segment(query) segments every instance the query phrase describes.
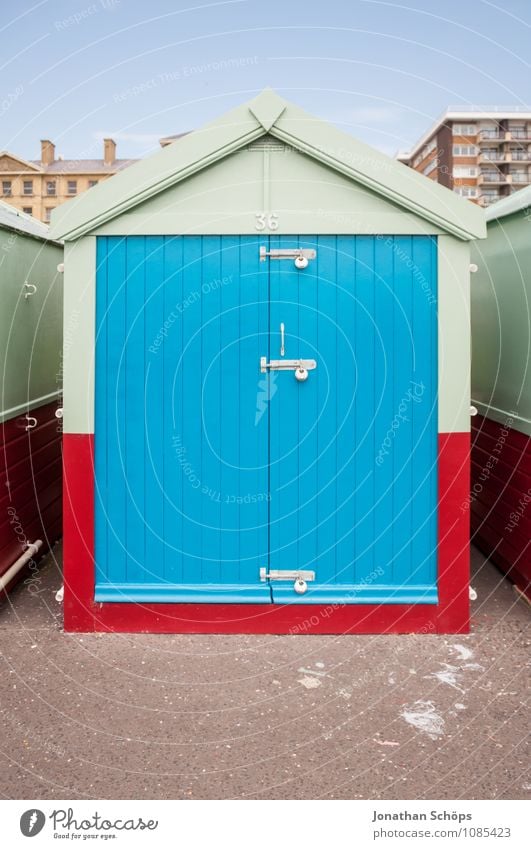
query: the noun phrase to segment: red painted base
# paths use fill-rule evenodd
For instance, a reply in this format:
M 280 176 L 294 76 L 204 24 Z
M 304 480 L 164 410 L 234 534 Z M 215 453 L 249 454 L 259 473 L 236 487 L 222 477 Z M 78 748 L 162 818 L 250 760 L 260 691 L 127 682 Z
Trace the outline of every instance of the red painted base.
M 35 420 L 35 426 L 28 429 L 28 420 L 23 413 L 0 424 L 0 453 L 2 457 L 0 468 L 0 575 L 5 574 L 12 565 L 27 549 L 28 544 L 40 538 L 43 544 L 34 560 L 40 559 L 61 535 L 61 436 L 59 424 L 55 416 L 57 401 L 31 409 L 28 414 Z M 9 583 L 6 588 L 7 593 L 18 582 L 27 577 L 30 567 L 25 567 Z
M 474 542 L 518 587 L 531 601 L 531 438 L 509 426 L 512 421 L 509 416 L 505 425 L 478 415 L 473 420 L 471 519 Z
M 439 434 L 439 480 L 438 605 L 276 605 L 144 604 L 94 603 L 94 460 L 92 435 L 70 434 L 64 436 L 64 626 L 67 631 L 87 632 L 100 631 L 177 633 L 291 634 L 390 633 L 467 633 L 469 626 L 469 532 L 467 503 L 469 488 L 469 433 Z

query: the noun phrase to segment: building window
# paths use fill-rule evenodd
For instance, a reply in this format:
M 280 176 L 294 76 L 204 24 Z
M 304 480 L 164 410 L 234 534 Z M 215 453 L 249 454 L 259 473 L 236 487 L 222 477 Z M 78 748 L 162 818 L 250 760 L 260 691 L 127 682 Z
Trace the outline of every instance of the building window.
M 452 135 L 459 135 L 472 136 L 477 134 L 477 126 L 474 124 L 453 124 L 452 129 Z
M 70 195 L 76 195 L 77 193 L 77 181 L 73 180 L 69 180 L 67 183 L 67 193 Z
M 427 176 L 431 173 L 436 169 L 438 164 L 438 160 L 435 158 L 431 160 L 423 170 L 422 173 Z
M 477 198 L 478 194 L 477 188 L 472 186 L 462 186 L 454 188 L 454 192 L 463 197 L 468 198 Z
M 425 159 L 432 151 L 436 149 L 437 143 L 437 139 L 435 136 L 431 141 L 426 144 L 415 158 L 413 162 L 413 167 L 417 167 L 423 159 Z
M 55 196 L 56 194 L 56 182 L 55 180 L 53 181 L 47 181 L 46 186 L 46 192 L 47 196 Z
M 46 207 L 45 210 L 45 214 L 44 219 L 46 223 L 49 223 L 51 218 L 51 214 L 54 208 L 55 207 Z
M 477 152 L 476 147 L 471 145 L 453 145 L 453 156 L 475 156 Z
M 93 187 L 98 184 L 98 180 L 89 180 L 88 182 L 88 186 L 89 188 Z
M 491 161 L 503 161 L 504 156 L 503 152 L 498 150 L 498 148 L 482 148 L 480 152 L 484 159 Z
M 501 139 L 502 141 L 505 137 L 505 133 L 503 130 L 496 128 L 490 128 L 488 129 L 482 129 L 480 134 L 481 138 L 487 140 L 492 139 L 497 140 Z
M 477 167 L 473 166 L 455 166 L 453 169 L 453 176 L 458 178 L 469 177 L 476 177 L 478 173 Z
M 33 181 L 31 180 L 24 180 L 23 183 L 23 194 L 27 196 L 32 195 L 33 195 Z
M 512 125 L 510 122 L 508 128 L 513 138 L 527 138 L 529 135 L 526 128 L 525 124 L 521 125 Z
M 474 145 L 460 145 L 456 144 L 458 145 L 453 145 L 453 156 L 477 156 L 477 147 Z
M 3 196 L 12 196 L 12 183 L 9 179 L 8 181 L 2 181 L 2 190 Z
M 28 215 L 32 215 L 32 207 L 23 207 L 23 213 L 27 214 Z

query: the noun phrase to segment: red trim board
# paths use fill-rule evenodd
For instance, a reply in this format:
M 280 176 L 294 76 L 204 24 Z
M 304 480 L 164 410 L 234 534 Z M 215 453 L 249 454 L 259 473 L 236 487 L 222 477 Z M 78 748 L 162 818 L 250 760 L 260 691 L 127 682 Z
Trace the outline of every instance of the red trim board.
M 438 581 L 439 601 L 438 605 L 300 605 L 162 604 L 94 603 L 94 436 L 90 434 L 64 434 L 64 623 L 66 631 L 87 632 L 97 631 L 179 633 L 259 633 L 263 634 L 302 633 L 334 634 L 345 633 L 467 633 L 469 628 L 469 461 L 470 433 L 446 433 L 438 436 Z
M 471 509 L 471 520 L 474 542 L 518 587 L 531 601 L 531 437 L 510 426 L 512 420 L 509 415 L 503 424 L 477 414 L 473 422 Z
M 61 535 L 61 427 L 55 415 L 57 401 L 31 409 L 0 424 L 0 450 L 2 457 L 0 468 L 0 575 L 5 573 L 27 548 L 28 544 L 40 539 L 44 542 L 35 559 L 39 559 Z M 8 590 L 25 575 L 27 569 L 19 572 L 8 585 Z

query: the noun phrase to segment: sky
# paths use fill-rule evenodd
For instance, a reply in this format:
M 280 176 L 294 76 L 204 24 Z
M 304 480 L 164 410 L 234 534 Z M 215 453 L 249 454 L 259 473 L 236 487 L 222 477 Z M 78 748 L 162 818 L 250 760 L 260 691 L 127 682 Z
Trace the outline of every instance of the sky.
M 141 157 L 158 148 L 158 138 L 198 127 L 270 86 L 288 99 L 390 155 L 411 146 L 450 104 L 464 109 L 471 105 L 528 107 L 531 103 L 529 58 L 531 0 L 424 0 L 328 0 L 318 3 L 311 0 L 142 0 L 2 0 L 0 66 L 0 147 L 28 159 L 40 158 L 40 138 L 50 138 L 65 158 L 101 158 L 103 137 L 114 137 L 119 158 Z

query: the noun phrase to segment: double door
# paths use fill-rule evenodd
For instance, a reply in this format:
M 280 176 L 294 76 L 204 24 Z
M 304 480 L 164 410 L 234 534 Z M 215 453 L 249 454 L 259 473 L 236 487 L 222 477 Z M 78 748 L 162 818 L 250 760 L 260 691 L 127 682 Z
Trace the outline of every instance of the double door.
M 436 241 L 431 237 L 296 236 L 112 237 L 98 239 L 95 450 L 97 601 L 286 603 L 321 604 L 436 602 L 437 332 L 436 309 Z

